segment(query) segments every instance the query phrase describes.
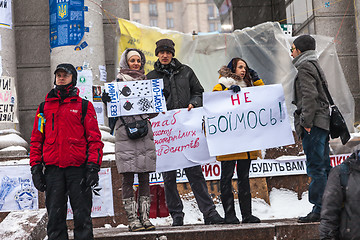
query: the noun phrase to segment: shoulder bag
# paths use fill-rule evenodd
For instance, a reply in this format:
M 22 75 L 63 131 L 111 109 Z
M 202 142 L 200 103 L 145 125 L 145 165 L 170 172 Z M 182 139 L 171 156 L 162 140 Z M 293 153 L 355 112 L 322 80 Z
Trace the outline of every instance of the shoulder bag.
M 315 63 L 311 61 L 312 65 L 313 64 L 317 70 L 322 83 L 323 88 L 328 99 L 331 108 L 330 123 L 330 135 L 332 139 L 334 139 L 340 137 L 342 144 L 344 145 L 348 142 L 350 138 L 350 134 L 345 121 L 340 111 L 336 105 L 335 105 L 331 96 L 329 92 L 326 84 L 322 77 L 320 72 L 318 68 Z
M 126 123 L 123 118 L 123 117 L 120 116 L 120 118 L 124 125 L 128 136 L 131 139 L 138 139 L 143 137 L 147 135 L 148 133 L 148 121 L 147 119 L 143 119 L 135 121 L 136 122 Z

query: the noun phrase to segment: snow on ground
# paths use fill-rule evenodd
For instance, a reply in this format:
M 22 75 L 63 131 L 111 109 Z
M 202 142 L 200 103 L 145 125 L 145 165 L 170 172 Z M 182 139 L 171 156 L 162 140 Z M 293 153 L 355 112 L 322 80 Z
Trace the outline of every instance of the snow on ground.
M 308 201 L 308 192 L 303 193 L 301 200 L 298 200 L 296 192 L 286 189 L 279 189 L 273 188 L 271 191 L 269 196 L 271 205 L 267 204 L 263 199 L 257 198 L 252 198 L 252 204 L 253 214 L 263 220 L 294 218 L 307 215 L 312 210 L 312 205 Z M 184 217 L 184 225 L 193 224 L 204 224 L 203 217 L 197 206 L 195 199 L 190 199 L 188 200 L 183 200 L 185 216 Z M 172 220 L 170 216 L 162 218 L 151 219 L 152 223 L 157 226 L 169 226 L 172 224 Z M 241 215 L 238 200 L 235 198 L 235 208 L 237 217 L 241 220 Z M 223 217 L 224 213 L 221 203 L 217 203 L 216 208 L 220 215 Z M 127 227 L 124 225 L 120 225 L 117 227 Z

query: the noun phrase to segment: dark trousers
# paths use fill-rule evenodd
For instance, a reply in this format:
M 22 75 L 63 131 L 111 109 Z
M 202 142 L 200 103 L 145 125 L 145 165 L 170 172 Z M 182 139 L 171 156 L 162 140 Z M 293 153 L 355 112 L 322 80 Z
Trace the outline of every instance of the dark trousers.
M 89 240 L 93 239 L 92 221 L 91 217 L 92 199 L 92 191 L 91 187 L 86 186 L 84 181 L 85 171 L 84 167 L 73 167 L 61 168 L 54 166 L 47 166 L 45 171 L 46 187 L 46 200 L 45 202 L 48 214 L 48 219 L 47 232 L 49 240 L 60 240 L 68 239 L 66 220 L 67 210 L 67 201 L 69 196 L 74 218 L 74 239 L 79 240 Z
M 310 178 L 311 176 L 311 182 L 309 186 L 309 202 L 314 205 L 312 212 L 320 213 L 323 193 L 327 182 L 327 178 L 330 170 L 331 169 L 329 153 L 329 132 L 323 129 L 316 127 L 312 127 L 310 133 L 304 132 L 302 143 L 306 158 L 307 173 Z
M 225 214 L 225 219 L 229 218 L 230 219 L 236 216 L 234 206 L 234 197 L 232 185 L 232 180 L 234 172 L 235 165 L 237 165 L 236 169 L 238 177 L 237 183 L 238 187 L 238 196 L 240 207 L 241 213 L 243 218 L 250 216 L 252 214 L 251 207 L 251 196 L 249 180 L 249 172 L 251 160 L 246 159 L 242 160 L 221 161 L 221 172 L 220 183 L 221 199 Z
M 134 191 L 133 187 L 134 181 L 134 173 L 128 172 L 130 173 L 122 173 L 123 180 L 122 183 L 122 199 L 125 199 L 129 198 L 134 197 Z M 138 175 L 139 186 L 138 190 L 139 196 L 150 196 L 149 174 L 150 173 L 137 173 Z
M 205 179 L 202 172 L 201 165 L 184 169 L 199 208 L 205 218 L 212 216 L 217 213 L 213 201 L 209 195 Z M 164 187 L 165 193 L 166 202 L 170 213 L 172 218 L 184 216 L 183 209 L 183 205 L 177 189 L 176 179 L 177 171 L 175 170 L 173 171 L 163 172 Z

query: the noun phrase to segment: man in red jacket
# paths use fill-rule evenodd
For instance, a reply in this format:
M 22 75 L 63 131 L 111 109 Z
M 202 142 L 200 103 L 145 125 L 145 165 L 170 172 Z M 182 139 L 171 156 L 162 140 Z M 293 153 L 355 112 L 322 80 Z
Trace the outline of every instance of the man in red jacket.
M 103 151 L 103 146 L 94 108 L 91 102 L 86 101 L 87 107 L 85 107 L 82 98 L 78 96 L 79 91 L 76 87 L 77 73 L 73 65 L 67 63 L 58 65 L 54 73 L 56 87 L 47 94 L 44 105 L 37 110 L 31 138 L 30 155 L 31 171 L 34 185 L 40 191 L 45 191 L 46 197 L 46 206 L 48 214 L 48 222 L 47 229 L 48 239 L 68 239 L 66 220 L 67 210 L 67 201 L 69 196 L 74 218 L 74 239 L 93 239 L 91 214 L 92 202 L 92 189 L 99 181 L 98 173 L 102 161 Z

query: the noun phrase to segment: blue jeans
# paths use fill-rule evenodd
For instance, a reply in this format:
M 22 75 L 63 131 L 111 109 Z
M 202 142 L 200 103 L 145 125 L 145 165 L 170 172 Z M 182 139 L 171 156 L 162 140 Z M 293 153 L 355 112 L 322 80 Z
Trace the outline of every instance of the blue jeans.
M 327 181 L 328 174 L 331 168 L 330 162 L 329 151 L 329 131 L 316 127 L 312 127 L 310 133 L 307 133 L 304 129 L 304 133 L 302 141 L 303 148 L 306 156 L 307 175 L 311 178 L 311 182 L 309 186 L 309 202 L 315 205 L 311 211 L 320 214 L 321 208 L 322 198 Z

